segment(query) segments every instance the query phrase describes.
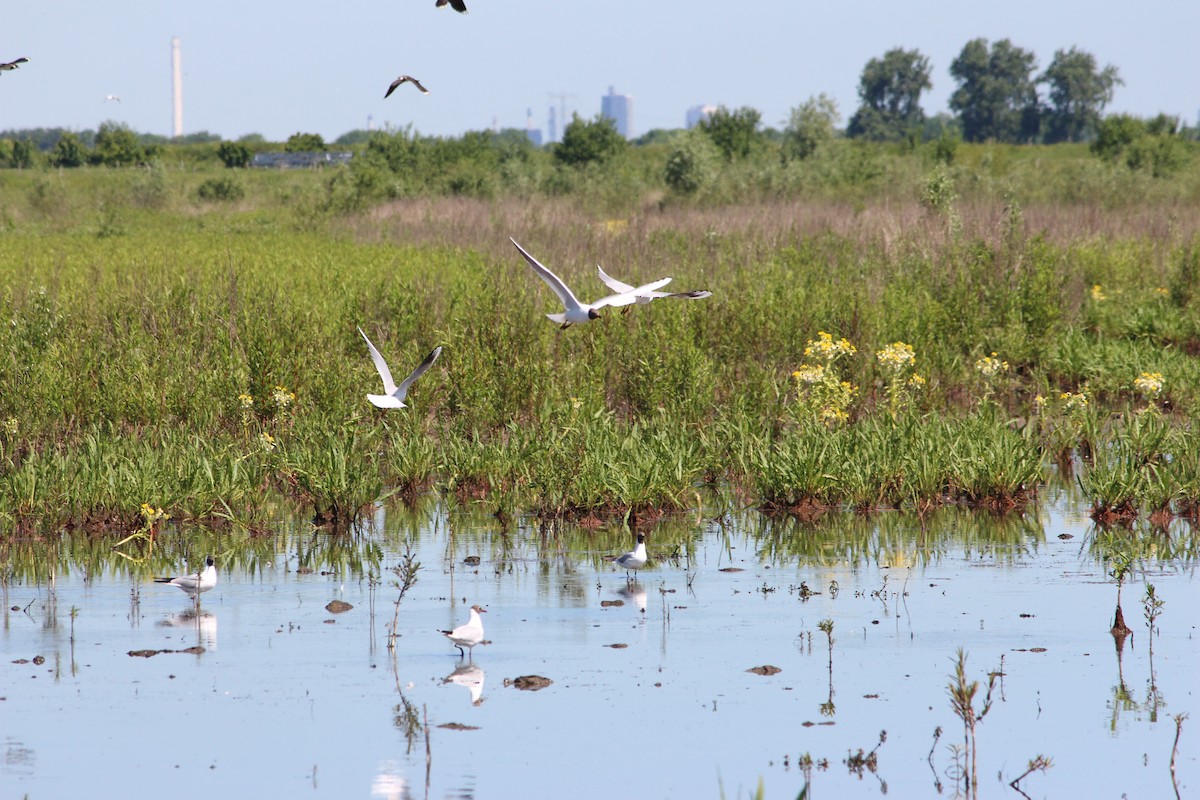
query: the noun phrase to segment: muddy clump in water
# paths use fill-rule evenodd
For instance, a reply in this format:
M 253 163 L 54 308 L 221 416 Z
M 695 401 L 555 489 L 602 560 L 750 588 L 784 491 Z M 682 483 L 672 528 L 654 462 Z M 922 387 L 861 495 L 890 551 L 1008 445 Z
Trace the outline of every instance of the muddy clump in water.
M 166 649 L 156 650 L 152 649 L 136 650 L 128 651 L 128 655 L 132 657 L 138 657 L 149 658 L 161 654 L 168 654 L 172 653 L 200 655 L 206 652 L 205 648 L 200 646 L 195 646 L 178 650 Z
M 504 686 L 513 686 L 522 690 L 537 691 L 552 684 L 553 680 L 537 675 L 528 675 L 524 676 L 520 676 L 514 679 L 504 679 Z
M 347 612 L 353 608 L 352 604 L 339 600 L 333 600 L 326 605 L 324 609 L 333 614 L 337 614 Z
M 766 676 L 772 675 L 782 672 L 781 668 L 771 665 L 763 665 L 747 669 L 746 671 L 754 674 Z

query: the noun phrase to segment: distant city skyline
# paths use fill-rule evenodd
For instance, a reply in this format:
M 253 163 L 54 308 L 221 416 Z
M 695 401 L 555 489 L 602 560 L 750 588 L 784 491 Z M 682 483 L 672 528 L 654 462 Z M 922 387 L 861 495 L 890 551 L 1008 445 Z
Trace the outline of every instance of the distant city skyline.
M 171 135 L 174 126 L 171 39 L 179 37 L 183 133 L 207 131 L 231 140 L 255 132 L 278 142 L 297 132 L 313 132 L 329 140 L 357 128 L 408 128 L 423 135 L 456 136 L 470 130 L 530 127 L 550 134 L 549 108 L 554 105 L 556 139 L 573 113 L 594 119 L 610 87 L 637 100 L 632 134 L 685 127 L 688 109 L 699 106 L 758 109 L 766 126 L 783 127 L 792 108 L 823 92 L 837 101 L 843 125 L 858 106 L 857 87 L 864 64 L 894 47 L 918 50 L 931 61 L 933 86 L 920 105 L 930 117 L 944 111 L 956 86 L 948 66 L 971 38 L 1006 39 L 1036 55 L 1036 74 L 1047 68 L 1057 49 L 1081 48 L 1117 68 L 1123 81 L 1106 111 L 1148 116 L 1166 112 L 1194 125 L 1200 105 L 1194 66 L 1195 41 L 1200 31 L 1200 3 L 1148 0 L 1133 13 L 1115 0 L 1011 0 L 1004 4 L 954 5 L 925 0 L 900 5 L 873 0 L 812 6 L 787 0 L 760 0 L 751 7 L 714 0 L 664 0 L 653 5 L 627 0 L 525 0 L 516 4 L 477 0 L 466 14 L 445 14 L 425 0 L 397 0 L 388 4 L 347 0 L 335 7 L 309 0 L 283 5 L 212 0 L 204 5 L 132 0 L 103 4 L 69 1 L 62 3 L 21 3 L 7 9 L 0 37 L 0 62 L 26 56 L 30 61 L 0 78 L 0 129 L 58 127 L 82 131 L 110 119 L 144 133 Z M 380 87 L 404 72 L 419 76 L 431 93 L 381 99 Z

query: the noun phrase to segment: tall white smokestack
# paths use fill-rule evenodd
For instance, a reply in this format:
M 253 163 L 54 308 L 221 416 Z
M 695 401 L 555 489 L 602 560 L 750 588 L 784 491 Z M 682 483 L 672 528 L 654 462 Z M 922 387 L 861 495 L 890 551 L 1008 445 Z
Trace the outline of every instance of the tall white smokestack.
M 173 97 L 173 136 L 177 138 L 183 136 L 183 109 L 180 41 L 178 37 L 173 37 L 171 41 L 172 51 L 172 75 Z

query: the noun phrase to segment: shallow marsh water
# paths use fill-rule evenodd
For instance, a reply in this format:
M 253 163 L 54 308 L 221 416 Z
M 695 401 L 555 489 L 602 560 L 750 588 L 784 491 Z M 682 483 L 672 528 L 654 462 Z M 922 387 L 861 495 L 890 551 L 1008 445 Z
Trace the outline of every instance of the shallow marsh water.
M 834 515 L 811 525 L 749 512 L 718 523 L 675 518 L 649 529 L 650 562 L 632 590 L 602 557 L 632 547 L 632 534 L 617 528 L 544 532 L 523 526 L 502 537 L 494 521 L 437 508 L 414 514 L 391 508 L 360 533 L 336 536 L 293 524 L 256 539 L 186 529 L 163 536 L 159 554 L 217 552 L 221 583 L 203 598 L 198 618 L 183 592 L 150 582 L 134 565 L 82 545 L 73 551 L 30 544 L 10 547 L 0 644 L 0 794 L 36 798 L 125 793 L 133 783 L 177 796 L 479 797 L 750 797 L 761 783 L 766 797 L 795 797 L 808 781 L 815 797 L 954 797 L 955 746 L 964 736 L 945 691 L 958 647 L 968 652 L 967 674 L 981 683 L 975 710 L 982 707 L 988 672 L 1003 667 L 991 710 L 977 727 L 979 796 L 1020 796 L 1007 785 L 1039 753 L 1054 764 L 1020 783 L 1030 797 L 1175 797 L 1169 767 L 1176 715 L 1187 711 L 1175 774 L 1184 797 L 1198 785 L 1200 590 L 1195 574 L 1195 532 L 1179 521 L 1158 537 L 1164 545 L 1138 563 L 1121 597 L 1133 633 L 1119 659 L 1109 630 L 1117 594 L 1095 529 L 1076 498 L 1052 494 L 1033 512 L 1001 519 L 948 509 L 922 522 L 905 515 Z M 475 602 L 484 605 L 487 642 L 466 662 L 436 630 L 460 625 Z M 397 589 L 390 583 L 407 544 L 421 563 L 418 582 L 401 601 L 395 653 L 386 644 Z M 1148 581 L 1165 602 L 1151 653 L 1141 602 Z M 503 685 L 505 680 L 534 673 L 554 682 L 536 693 Z M 875 770 L 852 771 L 846 757 L 877 747 Z M 181 650 L 199 645 L 204 652 L 133 657 L 135 650 Z M 354 607 L 336 616 L 324 607 L 337 598 Z M 807 779 L 798 762 L 806 752 L 817 762 Z M 832 661 L 821 620 L 833 620 Z M 767 677 L 746 671 L 764 664 L 781 670 Z

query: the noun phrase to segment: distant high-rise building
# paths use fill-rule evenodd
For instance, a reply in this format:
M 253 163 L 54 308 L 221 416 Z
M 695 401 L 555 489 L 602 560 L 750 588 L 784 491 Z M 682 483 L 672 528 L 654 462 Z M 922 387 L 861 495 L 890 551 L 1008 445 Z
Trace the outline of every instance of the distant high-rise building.
M 548 110 L 548 121 L 547 126 L 548 142 L 552 143 L 557 141 L 557 127 L 556 122 L 555 109 L 553 105 L 551 105 Z
M 631 139 L 633 134 L 632 117 L 633 98 L 629 95 L 617 95 L 611 85 L 608 94 L 601 98 L 601 116 L 613 120 L 617 131 L 626 139 Z
M 536 147 L 542 146 L 542 134 L 541 130 L 534 127 L 533 118 L 533 113 L 531 108 L 527 108 L 527 116 L 526 135 L 530 142 Z
M 710 105 L 697 105 L 688 109 L 686 113 L 686 128 L 690 129 L 696 126 L 702 121 L 709 119 L 713 113 L 717 112 L 717 107 Z

